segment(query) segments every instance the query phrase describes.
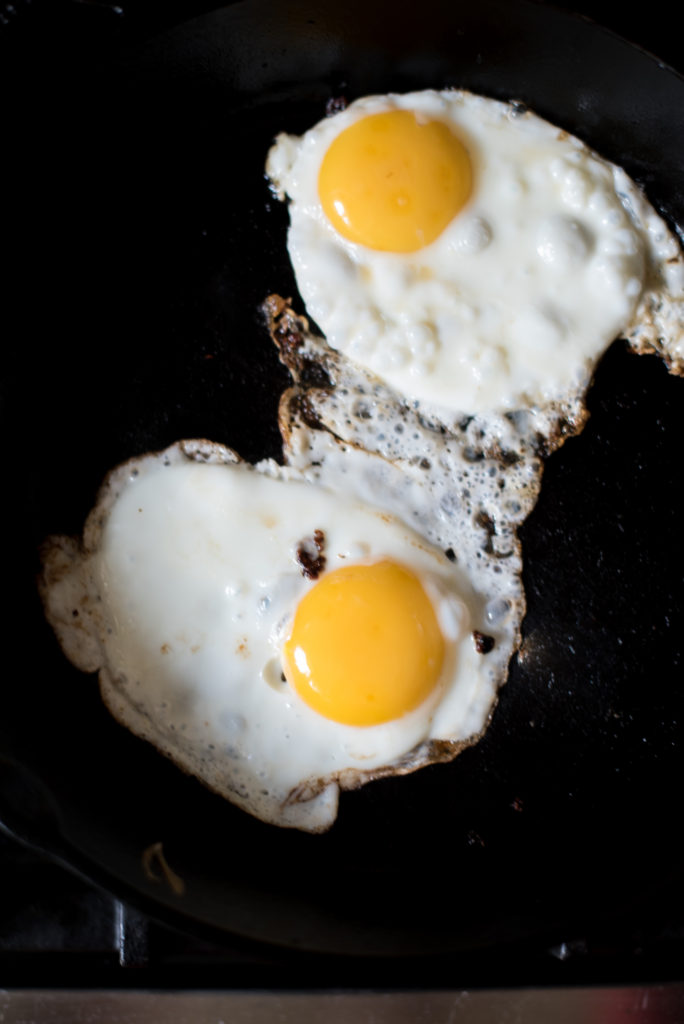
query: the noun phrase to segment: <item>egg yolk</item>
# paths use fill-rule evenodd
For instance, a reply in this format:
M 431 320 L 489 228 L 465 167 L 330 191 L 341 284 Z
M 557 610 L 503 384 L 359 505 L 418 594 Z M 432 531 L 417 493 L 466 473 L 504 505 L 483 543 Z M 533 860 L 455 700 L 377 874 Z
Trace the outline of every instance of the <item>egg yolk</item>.
M 419 706 L 438 684 L 445 655 L 445 645 L 433 606 L 420 581 L 411 571 L 396 563 L 386 560 L 371 564 L 348 566 L 331 571 L 315 583 L 298 605 L 291 633 L 283 648 L 283 670 L 288 681 L 307 704 L 320 714 L 342 724 L 368 726 L 390 721 Z
M 418 250 L 434 241 L 465 204 L 471 192 L 472 172 L 469 156 L 463 144 L 444 122 L 420 119 L 412 112 L 400 109 L 365 117 L 337 135 L 324 156 L 318 178 L 319 197 L 326 216 L 343 237 L 372 249 L 394 252 L 410 252 Z

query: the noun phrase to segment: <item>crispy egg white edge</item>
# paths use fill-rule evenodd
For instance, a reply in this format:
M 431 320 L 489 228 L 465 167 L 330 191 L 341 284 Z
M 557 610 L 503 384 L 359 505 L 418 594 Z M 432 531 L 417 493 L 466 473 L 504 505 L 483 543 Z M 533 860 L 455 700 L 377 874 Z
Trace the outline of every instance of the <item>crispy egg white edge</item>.
M 273 296 L 266 302 L 270 333 L 296 383 L 282 395 L 279 416 L 286 460 L 307 475 L 326 483 L 329 472 L 339 480 L 346 477 L 345 462 L 369 465 L 374 471 L 354 474 L 369 487 L 360 497 L 397 515 L 403 501 L 403 518 L 423 536 L 438 547 L 470 561 L 469 574 L 482 594 L 492 592 L 503 572 L 515 582 L 521 620 L 525 602 L 520 577 L 522 562 L 517 530 L 536 503 L 544 464 L 537 451 L 539 424 L 524 417 L 505 420 L 505 442 L 487 435 L 470 420 L 453 434 L 429 420 L 386 387 L 382 381 L 327 347 L 324 341 L 310 332 L 306 318 L 297 316 L 281 298 Z M 328 386 L 310 386 L 312 363 L 329 380 Z M 335 470 L 320 471 L 325 458 L 335 463 Z M 559 432 L 557 420 L 551 419 L 550 427 Z

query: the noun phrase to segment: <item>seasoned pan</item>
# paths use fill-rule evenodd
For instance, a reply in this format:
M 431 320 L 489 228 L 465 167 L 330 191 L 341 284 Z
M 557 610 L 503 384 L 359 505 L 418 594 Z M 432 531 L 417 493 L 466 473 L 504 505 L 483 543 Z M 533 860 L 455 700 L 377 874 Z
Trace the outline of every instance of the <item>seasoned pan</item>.
M 52 58 L 46 38 L 34 61 L 14 69 L 22 101 L 7 128 L 14 155 L 12 244 L 22 275 L 7 294 L 20 315 L 3 374 L 6 578 L 4 701 L 0 724 L 0 817 L 7 826 L 162 918 L 191 927 L 321 952 L 404 954 L 455 951 L 504 940 L 562 937 L 602 921 L 636 921 L 656 908 L 666 921 L 671 895 L 681 883 L 676 787 L 682 771 L 682 545 L 677 501 L 684 388 L 654 357 L 635 357 L 617 341 L 596 372 L 587 429 L 548 461 L 540 503 L 522 530 L 528 610 L 523 643 L 485 739 L 451 763 L 343 795 L 338 822 L 322 837 L 278 830 L 253 820 L 205 790 L 115 723 L 101 705 L 95 681 L 69 667 L 45 622 L 34 585 L 39 541 L 52 532 L 78 533 L 105 471 L 124 458 L 202 435 L 229 444 L 250 460 L 279 453 L 276 402 L 287 381 L 257 310 L 269 291 L 297 297 L 285 250 L 286 211 L 272 201 L 263 178 L 264 153 L 277 130 L 302 131 L 322 115 L 331 96 L 452 85 L 523 103 L 579 136 L 634 177 L 673 224 L 684 223 L 684 81 L 655 59 L 580 19 L 536 4 L 484 1 L 476 7 L 433 0 L 386 15 L 386 5 L 366 0 L 342 5 L 250 0 L 152 31 L 100 33 L 86 53 L 73 43 Z M 159 843 L 175 876 L 166 876 L 142 855 Z

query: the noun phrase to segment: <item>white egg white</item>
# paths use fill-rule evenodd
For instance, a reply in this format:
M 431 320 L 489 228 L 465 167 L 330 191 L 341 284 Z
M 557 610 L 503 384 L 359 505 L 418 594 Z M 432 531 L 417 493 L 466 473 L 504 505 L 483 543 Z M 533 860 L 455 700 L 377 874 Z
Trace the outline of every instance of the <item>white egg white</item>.
M 266 169 L 277 195 L 290 198 L 288 248 L 305 309 L 322 330 L 328 343 L 451 427 L 464 414 L 490 415 L 566 404 L 579 416 L 581 403 L 599 356 L 618 335 L 625 335 L 639 351 L 658 350 L 678 372 L 684 364 L 684 262 L 676 239 L 627 175 L 575 138 L 522 108 L 457 90 L 366 97 L 312 127 L 302 138 L 280 134 L 268 156 Z M 447 123 L 469 149 L 475 181 L 469 202 L 433 243 L 414 253 L 378 252 L 341 237 L 326 217 L 317 190 L 319 167 L 330 145 L 341 132 L 364 117 L 398 108 Z

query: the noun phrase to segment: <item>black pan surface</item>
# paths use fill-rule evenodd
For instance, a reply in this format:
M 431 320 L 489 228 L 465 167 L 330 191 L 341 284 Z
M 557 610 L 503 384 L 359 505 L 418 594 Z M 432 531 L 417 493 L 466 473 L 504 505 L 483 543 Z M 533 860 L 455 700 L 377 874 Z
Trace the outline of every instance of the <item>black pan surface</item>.
M 678 837 L 682 767 L 682 518 L 677 501 L 684 413 L 684 384 L 652 357 L 635 357 L 618 341 L 603 359 L 590 395 L 587 429 L 548 461 L 540 503 L 522 530 L 528 607 L 522 646 L 486 737 L 452 763 L 343 794 L 338 822 L 327 835 L 311 836 L 264 826 L 211 794 L 113 721 L 100 703 L 96 683 L 68 666 L 44 620 L 34 585 L 38 544 L 49 532 L 79 532 L 102 477 L 116 462 L 185 437 L 205 436 L 231 445 L 249 460 L 279 453 L 276 402 L 287 381 L 257 311 L 268 292 L 297 296 L 285 249 L 286 211 L 271 199 L 262 175 L 265 153 L 277 130 L 301 131 L 321 117 L 331 96 L 452 85 L 527 104 L 625 167 L 673 224 L 684 224 L 684 81 L 652 57 L 578 17 L 537 3 L 483 0 L 477 5 L 429 0 L 392 9 L 374 0 L 327 3 L 246 0 L 155 31 L 101 33 L 88 53 L 68 44 L 55 55 L 45 37 L 31 59 L 13 70 L 17 103 L 5 129 L 14 167 L 5 197 L 18 276 L 5 298 L 16 314 L 12 345 L 5 346 L 2 391 L 6 589 L 4 698 L 0 724 L 0 820 L 108 887 L 181 925 L 321 952 L 387 955 L 458 951 L 508 940 L 563 937 L 601 921 L 634 921 L 658 907 L 664 918 L 683 882 Z M 144 874 L 140 853 L 158 841 L 186 888 L 182 896 Z

